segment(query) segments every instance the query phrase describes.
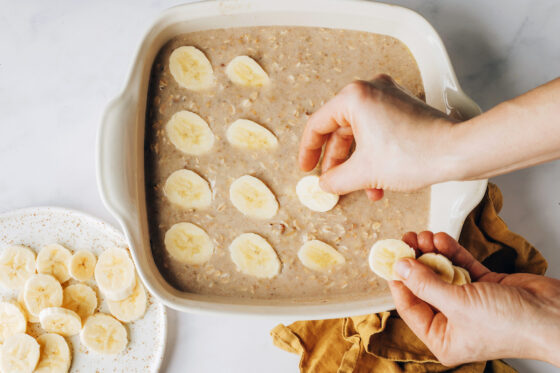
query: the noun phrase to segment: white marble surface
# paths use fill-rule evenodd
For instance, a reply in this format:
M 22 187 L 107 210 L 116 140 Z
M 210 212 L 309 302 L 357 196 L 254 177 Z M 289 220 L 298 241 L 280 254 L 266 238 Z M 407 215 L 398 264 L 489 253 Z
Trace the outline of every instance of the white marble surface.
M 166 0 L 86 1 L 58 0 L 47 1 L 35 0 L 18 1 L 0 0 L 0 7 L 0 204 L 0 211 L 38 205 L 55 205 L 82 210 L 114 222 L 103 206 L 97 193 L 94 168 L 94 139 L 102 113 L 108 101 L 117 95 L 123 87 L 136 47 L 145 30 L 160 11 L 183 1 Z M 553 0 L 470 0 L 427 1 L 401 0 L 392 2 L 413 8 L 425 16 L 441 34 L 465 90 L 485 109 L 559 75 L 560 50 L 557 37 L 560 33 L 560 2 Z M 267 333 L 279 320 L 271 320 L 177 314 L 170 311 L 170 331 L 165 372 L 296 372 L 298 357 L 274 348 Z M 555 162 L 493 179 L 504 192 L 505 204 L 502 216 L 513 230 L 525 236 L 540 249 L 549 261 L 549 275 L 560 277 L 560 162 Z M 547 364 L 527 361 L 512 361 L 521 372 L 554 372 L 559 370 Z

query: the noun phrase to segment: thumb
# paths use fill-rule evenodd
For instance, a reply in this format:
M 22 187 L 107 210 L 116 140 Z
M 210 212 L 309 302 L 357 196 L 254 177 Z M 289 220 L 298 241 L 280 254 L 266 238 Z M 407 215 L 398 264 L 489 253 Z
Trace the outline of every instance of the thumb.
M 343 163 L 330 169 L 321 175 L 320 182 L 320 188 L 327 192 L 341 195 L 370 187 L 369 183 L 368 174 L 364 169 L 355 153 L 350 158 Z
M 427 266 L 413 259 L 402 259 L 395 263 L 394 270 L 400 279 L 409 290 L 417 297 L 442 311 L 446 309 L 448 305 L 452 304 L 451 300 L 456 298 L 456 287 L 453 286 L 440 279 L 438 275 Z

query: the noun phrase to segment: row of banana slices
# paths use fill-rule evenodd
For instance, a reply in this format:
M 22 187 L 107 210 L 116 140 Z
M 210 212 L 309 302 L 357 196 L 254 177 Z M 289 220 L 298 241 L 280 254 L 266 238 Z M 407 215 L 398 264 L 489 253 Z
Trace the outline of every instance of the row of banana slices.
M 0 373 L 21 372 L 67 372 L 71 363 L 71 353 L 65 338 L 79 334 L 81 343 L 93 352 L 104 354 L 119 354 L 128 344 L 127 331 L 121 323 L 135 321 L 144 315 L 147 305 L 147 293 L 136 275 L 133 263 L 125 249 L 106 249 L 97 259 L 92 252 L 84 250 L 73 253 L 57 243 L 43 246 L 38 254 L 26 246 L 16 245 L 5 248 L 0 257 L 0 286 L 19 293 L 17 300 L 5 300 L 0 302 Z M 97 294 L 92 287 L 84 283 L 93 279 L 106 299 L 111 315 L 97 312 L 98 304 Z M 36 339 L 26 334 L 28 323 L 38 323 L 45 332 Z M 71 278 L 77 282 L 62 287 Z
M 398 278 L 393 271 L 394 264 L 400 259 L 409 258 L 415 259 L 416 255 L 415 250 L 401 240 L 391 239 L 384 239 L 376 242 L 371 249 L 369 258 L 369 262 L 371 270 L 381 277 L 387 280 L 397 280 Z M 432 269 L 443 281 L 456 285 L 463 285 L 471 282 L 470 274 L 467 270 L 461 267 L 453 265 L 451 261 L 442 254 L 434 253 L 423 253 L 417 260 Z
M 229 245 L 230 257 L 239 272 L 259 278 L 273 278 L 281 272 L 281 263 L 277 253 L 268 241 L 263 237 L 254 233 L 243 233 L 235 238 Z M 188 265 L 202 265 L 210 259 L 214 251 L 214 244 L 210 237 L 203 229 L 192 223 L 182 222 L 172 226 L 165 234 L 164 243 L 168 252 L 175 260 Z M 314 271 L 327 271 L 338 265 L 345 263 L 345 258 L 333 247 L 319 240 L 311 240 L 304 243 L 298 252 L 298 257 L 304 266 Z

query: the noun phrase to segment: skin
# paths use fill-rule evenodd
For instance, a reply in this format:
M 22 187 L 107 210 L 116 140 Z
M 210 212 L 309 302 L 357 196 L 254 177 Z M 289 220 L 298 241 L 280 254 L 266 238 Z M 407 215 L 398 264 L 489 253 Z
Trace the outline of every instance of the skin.
M 323 153 L 321 186 L 325 190 L 339 195 L 363 189 L 374 202 L 383 197 L 383 190 L 412 191 L 443 181 L 485 178 L 560 158 L 560 78 L 506 102 L 475 118 L 461 122 L 427 105 L 396 84 L 389 76 L 381 75 L 370 82 L 358 81 L 349 85 L 311 116 L 302 135 L 298 159 L 301 170 L 308 171 L 315 169 Z M 451 237 L 443 233 L 407 233 L 402 239 L 420 252 L 438 252 L 450 258 L 453 263 L 468 270 L 474 283 L 460 286 L 444 283 L 431 269 L 412 259 L 401 260 L 394 266 L 401 279 L 389 283 L 400 316 L 443 364 L 451 366 L 472 361 L 517 357 L 544 360 L 560 367 L 560 280 L 529 274 L 502 274 L 491 272 L 474 258 Z

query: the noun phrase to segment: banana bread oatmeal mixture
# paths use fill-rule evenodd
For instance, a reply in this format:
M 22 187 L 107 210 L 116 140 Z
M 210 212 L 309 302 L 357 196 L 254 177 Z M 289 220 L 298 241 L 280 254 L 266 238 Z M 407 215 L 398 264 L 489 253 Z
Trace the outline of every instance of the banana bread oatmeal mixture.
M 399 238 L 406 231 L 419 231 L 427 228 L 429 207 L 429 188 L 412 194 L 387 192 L 380 202 L 370 202 L 363 191 L 339 197 L 323 192 L 318 186 L 318 171 L 307 173 L 300 171 L 297 164 L 299 140 L 308 117 L 347 84 L 357 79 L 370 79 L 380 73 L 386 73 L 417 96 L 424 99 L 422 80 L 414 58 L 404 44 L 391 37 L 357 31 L 300 27 L 255 27 L 203 31 L 177 36 L 164 45 L 154 61 L 149 90 L 145 147 L 145 177 L 152 252 L 159 269 L 168 282 L 182 291 L 227 297 L 311 301 L 322 299 L 356 299 L 387 292 L 386 283 L 370 271 L 367 258 L 372 245 L 380 238 Z

